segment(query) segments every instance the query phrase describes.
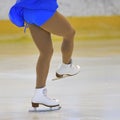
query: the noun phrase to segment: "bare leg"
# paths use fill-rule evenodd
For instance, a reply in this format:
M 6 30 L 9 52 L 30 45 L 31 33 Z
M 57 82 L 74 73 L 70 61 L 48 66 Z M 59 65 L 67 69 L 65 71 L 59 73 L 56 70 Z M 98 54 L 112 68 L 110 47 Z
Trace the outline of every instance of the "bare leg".
M 60 14 L 61 13 L 56 12 L 53 17 L 49 20 L 43 25 L 41 27 L 45 30 L 49 32 L 63 37 L 63 42 L 61 48 L 62 53 L 63 63 L 67 63 L 65 64 L 69 63 L 72 55 L 73 49 L 73 43 L 75 32 L 75 31 L 71 26 L 67 20 L 66 21 L 65 17 Z
M 73 50 L 73 41 L 75 33 L 74 29 L 71 26 L 68 22 L 62 15 L 57 12 L 56 12 L 53 17 L 40 27 L 39 27 L 35 25 L 29 25 L 29 28 L 34 41 L 39 50 L 40 54 L 37 65 L 36 70 L 37 78 L 36 83 L 36 87 L 34 96 L 32 99 L 32 106 L 35 108 L 39 107 L 39 104 L 41 104 L 45 105 L 49 107 L 54 107 L 58 106 L 60 109 L 59 104 L 59 103 L 57 100 L 53 99 L 48 99 L 48 97 L 46 95 L 46 87 L 45 89 L 47 75 L 48 75 L 49 68 L 51 57 L 53 53 L 53 48 L 50 33 L 52 33 L 63 37 L 63 42 L 61 48 L 63 60 L 64 65 L 70 68 L 70 74 L 72 73 L 73 75 L 77 73 L 78 73 L 77 67 L 72 67 L 72 65 L 67 63 L 70 63 L 71 58 Z M 56 72 L 57 74 L 59 73 L 57 72 Z M 65 74 L 64 72 L 63 76 Z M 73 70 L 71 69 L 74 68 Z M 67 70 L 69 71 L 68 68 Z M 58 74 L 61 75 L 63 74 Z M 69 74 L 68 72 L 67 74 Z M 69 65 L 66 65 L 67 64 Z M 38 89 L 39 88 L 41 89 Z
M 51 58 L 53 52 L 53 48 L 50 33 L 52 33 L 63 37 L 63 42 L 61 48 L 63 60 L 64 63 L 69 63 L 72 55 L 73 47 L 73 41 L 75 33 L 74 29 L 71 26 L 68 22 L 60 13 L 56 12 L 53 17 L 44 24 L 41 28 L 37 26 L 33 25 L 29 25 L 30 30 L 34 41 L 40 52 L 40 54 L 37 65 L 36 70 L 37 71 L 36 73 L 37 75 L 36 88 L 40 88 L 44 87 L 46 83 L 46 79 L 48 74 L 49 66 Z
M 52 40 L 51 42 L 51 37 L 50 33 L 37 26 L 33 25 L 29 25 L 29 28 L 34 41 L 39 50 L 40 54 L 39 58 L 38 59 L 36 70 L 37 78 L 36 84 L 36 88 L 41 88 L 45 86 L 46 82 L 47 74 L 48 76 L 49 66 L 50 62 L 53 51 Z

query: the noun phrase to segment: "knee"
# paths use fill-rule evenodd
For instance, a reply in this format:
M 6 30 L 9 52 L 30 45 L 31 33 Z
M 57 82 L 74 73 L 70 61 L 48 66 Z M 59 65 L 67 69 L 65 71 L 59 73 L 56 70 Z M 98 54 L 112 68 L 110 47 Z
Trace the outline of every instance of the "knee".
M 42 50 L 40 53 L 43 57 L 44 55 L 46 59 L 48 59 L 52 57 L 53 53 L 53 48 L 47 48 L 46 50 Z
M 67 30 L 67 32 L 65 36 L 63 36 L 67 39 L 75 38 L 74 37 L 76 32 L 74 28 L 70 28 L 72 29 Z

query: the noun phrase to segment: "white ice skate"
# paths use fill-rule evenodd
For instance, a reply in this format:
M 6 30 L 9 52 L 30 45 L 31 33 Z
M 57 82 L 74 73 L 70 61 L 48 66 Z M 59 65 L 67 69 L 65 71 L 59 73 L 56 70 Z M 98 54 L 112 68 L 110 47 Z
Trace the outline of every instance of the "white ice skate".
M 43 112 L 50 111 L 59 110 L 61 108 L 59 104 L 59 101 L 55 99 L 50 99 L 52 98 L 47 97 L 47 89 L 46 88 L 42 88 L 40 89 L 36 89 L 35 92 L 34 97 L 32 99 L 32 106 L 33 108 L 28 111 L 31 112 Z M 39 105 L 42 105 L 40 108 Z
M 72 60 L 70 64 L 64 64 L 64 62 L 56 72 L 56 76 L 57 78 L 52 79 L 55 80 L 63 78 L 70 76 L 72 76 L 78 74 L 80 71 L 80 66 L 78 65 L 73 65 L 72 62 Z

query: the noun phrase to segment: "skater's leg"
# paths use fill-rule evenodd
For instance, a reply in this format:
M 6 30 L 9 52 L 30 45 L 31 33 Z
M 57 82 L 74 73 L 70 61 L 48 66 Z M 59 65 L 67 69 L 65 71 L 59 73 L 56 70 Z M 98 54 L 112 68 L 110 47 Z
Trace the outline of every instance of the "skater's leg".
M 35 43 L 39 50 L 40 54 L 40 55 L 38 59 L 36 70 L 37 78 L 36 84 L 36 88 L 42 88 L 44 87 L 46 83 L 46 79 L 48 74 L 49 66 L 52 54 L 53 54 L 53 48 L 52 44 L 51 37 L 50 33 L 35 25 L 29 25 L 29 28 L 33 39 Z
M 41 27 L 45 30 L 49 32 L 63 37 L 63 42 L 61 48 L 63 60 L 63 64 L 64 63 L 68 64 L 70 62 L 73 50 L 73 43 L 75 32 L 75 31 L 71 26 L 64 16 L 63 16 L 58 12 L 56 12 L 53 17 L 49 20 L 43 25 Z
M 37 108 L 39 107 L 39 104 L 46 105 L 44 106 L 51 107 L 56 107 L 60 108 L 59 105 L 59 101 L 54 99 L 51 99 L 47 97 L 47 90 L 45 86 L 46 86 L 46 79 L 48 74 L 50 62 L 53 52 L 53 48 L 52 44 L 51 37 L 50 33 L 37 26 L 33 25 L 29 25 L 29 28 L 34 41 L 39 50 L 40 54 L 39 58 L 38 59 L 36 70 L 37 76 L 36 87 L 34 95 L 32 98 L 32 107 L 36 109 Z
M 49 32 L 63 37 L 63 40 L 61 48 L 62 53 L 63 63 L 60 68 L 56 71 L 56 76 L 59 77 L 63 77 L 63 75 L 74 75 L 80 72 L 80 66 L 76 65 L 72 65 L 71 59 L 74 45 L 74 41 L 75 31 L 69 23 L 64 16 L 63 16 L 58 12 L 56 12 L 52 18 L 45 23 L 45 24 L 41 27 L 45 30 Z

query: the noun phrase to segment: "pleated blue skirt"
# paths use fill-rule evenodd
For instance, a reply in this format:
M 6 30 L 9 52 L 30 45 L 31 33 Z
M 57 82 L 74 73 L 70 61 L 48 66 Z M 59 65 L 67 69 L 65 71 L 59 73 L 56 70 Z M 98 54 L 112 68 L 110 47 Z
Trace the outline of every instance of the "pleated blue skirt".
M 24 27 L 24 24 L 25 22 L 30 24 L 34 24 L 38 26 L 41 26 L 42 25 L 53 16 L 56 11 L 56 10 L 58 7 L 57 1 L 55 0 L 17 0 L 15 4 L 11 7 L 9 13 L 9 17 L 12 23 L 19 27 Z

